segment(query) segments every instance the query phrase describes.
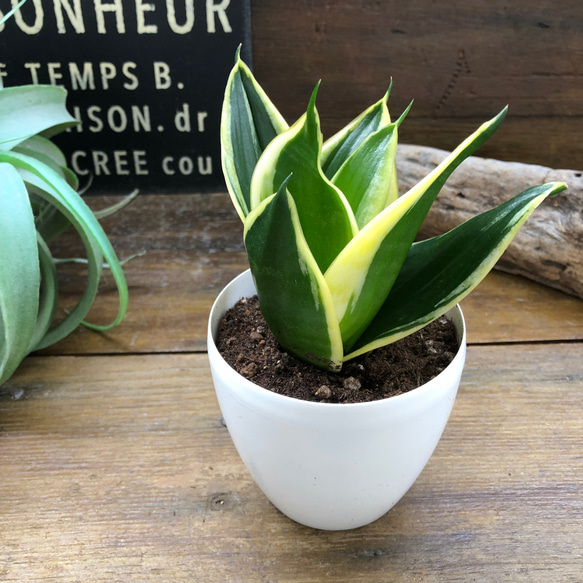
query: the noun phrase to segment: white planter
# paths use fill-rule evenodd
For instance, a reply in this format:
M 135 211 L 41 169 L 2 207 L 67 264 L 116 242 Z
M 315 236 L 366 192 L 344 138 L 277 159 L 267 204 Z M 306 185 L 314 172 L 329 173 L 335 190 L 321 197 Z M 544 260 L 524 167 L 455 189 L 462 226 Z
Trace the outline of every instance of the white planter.
M 460 348 L 452 363 L 439 375 L 424 385 L 405 394 L 373 402 L 354 404 L 335 404 L 308 402 L 277 394 L 256 385 L 240 375 L 225 362 L 218 352 L 213 339 L 223 314 L 240 299 L 254 295 L 255 289 L 250 272 L 246 271 L 227 285 L 215 301 L 210 315 L 208 333 L 208 354 L 217 396 L 223 416 L 236 448 L 255 481 L 270 501 L 283 513 L 299 523 L 319 529 L 340 530 L 363 526 L 381 517 L 408 491 L 429 459 L 441 436 L 451 411 L 460 381 L 466 353 L 465 323 L 459 306 L 449 313 L 456 327 Z

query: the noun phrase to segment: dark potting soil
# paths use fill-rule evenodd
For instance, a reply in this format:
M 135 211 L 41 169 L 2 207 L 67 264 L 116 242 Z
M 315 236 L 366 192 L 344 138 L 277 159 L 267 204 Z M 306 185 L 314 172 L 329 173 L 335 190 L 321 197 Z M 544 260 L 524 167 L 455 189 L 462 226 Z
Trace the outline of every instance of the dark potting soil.
M 429 381 L 441 372 L 453 359 L 458 349 L 454 326 L 447 318 L 442 317 L 415 333 L 396 342 L 345 362 L 340 373 L 331 373 L 316 368 L 286 353 L 282 349 L 265 322 L 256 296 L 242 299 L 225 314 L 218 330 L 217 347 L 223 357 L 236 371 L 256 384 L 277 393 L 308 401 L 338 403 L 351 403 L 372 401 L 405 393 Z

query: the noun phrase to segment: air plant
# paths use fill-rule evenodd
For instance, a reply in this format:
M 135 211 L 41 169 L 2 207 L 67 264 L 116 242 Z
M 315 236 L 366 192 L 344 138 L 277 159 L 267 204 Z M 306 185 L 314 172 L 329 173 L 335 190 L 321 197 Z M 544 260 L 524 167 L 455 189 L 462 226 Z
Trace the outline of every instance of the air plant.
M 494 133 L 506 115 L 506 108 L 463 141 L 445 160 L 405 194 L 398 196 L 395 160 L 398 130 L 409 109 L 392 122 L 387 105 L 390 91 L 323 144 L 316 104 L 317 86 L 304 113 L 290 128 L 238 54 L 226 87 L 221 124 L 222 167 L 231 199 L 244 225 L 244 240 L 262 314 L 283 349 L 320 368 L 338 372 L 345 361 L 413 333 L 445 313 L 472 291 L 491 269 L 531 213 L 547 197 L 565 189 L 567 185 L 557 182 L 530 188 L 496 208 L 480 214 L 441 236 L 415 243 L 416 236 L 436 196 L 452 172 Z
M 94 214 L 78 193 L 78 179 L 67 166 L 64 153 L 48 138 L 78 123 L 66 110 L 66 90 L 48 85 L 28 85 L 0 89 L 0 385 L 9 379 L 25 356 L 31 352 L 51 345 L 65 337 L 81 324 L 96 330 L 108 330 L 121 322 L 128 306 L 128 291 L 122 267 L 111 244 Z M 60 321 L 56 318 L 59 296 L 56 264 L 48 245 L 72 226 L 78 233 L 85 246 L 88 273 L 85 290 L 75 307 Z M 96 297 L 104 263 L 110 268 L 119 293 L 119 311 L 110 324 L 96 325 L 84 321 Z M 101 217 L 128 203 L 132 195 L 110 209 L 101 212 Z

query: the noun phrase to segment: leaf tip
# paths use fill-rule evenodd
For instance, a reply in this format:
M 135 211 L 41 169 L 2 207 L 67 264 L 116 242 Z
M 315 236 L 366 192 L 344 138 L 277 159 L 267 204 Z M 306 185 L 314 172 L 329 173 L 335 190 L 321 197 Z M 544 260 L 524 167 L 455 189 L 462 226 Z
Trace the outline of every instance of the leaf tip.
M 394 78 L 390 77 L 389 85 L 387 91 L 386 90 L 383 100 L 386 102 L 384 103 L 388 103 L 389 97 L 392 89 L 393 83 L 393 79 Z
M 568 185 L 564 182 L 560 181 L 550 183 L 551 189 L 550 195 L 552 196 L 568 189 Z
M 290 172 L 290 173 L 282 182 L 278 190 L 277 194 L 284 193 L 286 192 L 287 188 L 287 186 L 289 182 L 293 176 L 293 172 Z
M 414 100 L 412 100 L 404 111 L 398 119 L 396 120 L 395 125 L 398 128 L 406 117 L 411 109 L 414 102 Z
M 317 96 L 321 83 L 321 78 L 316 84 L 310 98 L 308 109 L 315 109 L 315 105 Z
M 316 84 L 310 98 L 307 109 L 306 114 L 306 120 L 309 126 L 313 126 L 313 124 L 319 127 L 318 113 L 316 107 L 316 100 L 321 81 L 320 79 Z

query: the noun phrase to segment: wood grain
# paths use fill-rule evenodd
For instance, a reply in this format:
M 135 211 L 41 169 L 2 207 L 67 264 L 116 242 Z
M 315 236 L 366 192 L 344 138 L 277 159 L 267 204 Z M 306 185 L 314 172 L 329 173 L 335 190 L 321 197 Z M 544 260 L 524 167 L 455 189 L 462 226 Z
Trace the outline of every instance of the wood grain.
M 81 330 L 43 354 L 29 357 L 0 392 L 0 581 L 11 583 L 27 581 L 84 582 L 303 582 L 330 581 L 354 583 L 465 581 L 531 583 L 554 581 L 579 583 L 583 553 L 582 386 L 583 301 L 511 274 L 493 273 L 463 303 L 470 333 L 467 363 L 453 414 L 438 448 L 420 478 L 399 504 L 378 522 L 355 531 L 327 533 L 296 525 L 273 508 L 254 484 L 233 447 L 215 399 L 205 351 L 206 318 L 212 300 L 225 283 L 246 267 L 240 224 L 225 193 L 174 196 L 141 196 L 128 208 L 104 224 L 121 258 L 146 251 L 126 265 L 132 303 L 125 323 L 106 335 Z M 67 265 L 61 275 L 65 305 L 70 307 L 81 287 L 82 267 Z M 116 299 L 110 277 L 106 277 L 92 319 L 102 321 L 114 315 Z M 60 257 L 76 254 L 79 244 L 71 235 L 55 251 Z M 94 207 L 107 205 L 107 198 L 91 198 Z
M 357 583 L 463 581 L 533 583 L 580 581 L 583 532 L 583 476 L 581 472 L 582 398 L 583 363 L 579 344 L 558 344 L 551 351 L 545 346 L 471 347 L 459 395 L 446 431 L 432 459 L 413 488 L 385 518 L 357 531 L 326 533 L 299 526 L 278 513 L 256 488 L 239 459 L 223 425 L 213 392 L 205 355 L 166 355 L 29 358 L 0 396 L 0 518 L 0 579 L 8 583 L 28 581 L 111 581 L 300 582 L 331 581 Z
M 121 260 L 143 252 L 126 264 L 125 271 L 130 293 L 129 311 L 123 325 L 107 333 L 100 334 L 81 328 L 73 335 L 49 351 L 53 353 L 69 353 L 154 352 L 206 350 L 206 325 L 211 304 L 224 285 L 248 266 L 242 240 L 242 226 L 225 192 L 193 195 L 141 195 L 122 212 L 105 220 L 103 225 Z M 111 276 L 105 274 L 97 301 L 88 319 L 100 323 L 111 321 L 117 310 L 117 297 Z M 84 268 L 77 265 L 64 265 L 61 270 L 62 310 L 69 308 L 78 300 L 84 281 Z M 54 250 L 56 256 L 67 257 L 83 252 L 73 235 L 64 238 Z M 90 197 L 87 202 L 95 208 L 102 208 L 111 202 L 111 197 Z
M 130 310 L 121 326 L 102 334 L 80 328 L 63 341 L 47 350 L 44 354 L 87 354 L 206 351 L 206 325 L 212 302 L 224 285 L 248 266 L 242 240 L 242 226 L 226 193 L 189 195 L 156 195 L 140 196 L 119 214 L 106 220 L 104 226 L 120 258 L 126 258 L 136 253 L 146 252 L 128 263 L 125 268 L 130 291 Z M 469 342 L 570 340 L 583 338 L 583 301 L 541 286 L 533 285 L 522 278 L 493 274 L 462 303 L 469 327 Z M 105 322 L 113 318 L 117 308 L 117 298 L 111 277 L 106 272 L 96 304 L 90 315 L 90 321 Z M 83 266 L 64 266 L 61 281 L 63 309 L 70 308 L 80 295 L 83 283 Z M 59 256 L 71 256 L 79 251 L 77 242 L 72 236 L 65 238 L 55 252 Z M 89 202 L 96 209 L 111 201 L 106 197 L 90 197 Z
M 498 263 L 496 268 L 525 276 L 583 299 L 583 181 L 582 172 L 573 170 L 556 170 L 541 166 L 473 157 L 469 157 L 451 176 L 435 201 L 420 231 L 420 237 L 425 238 L 441 234 L 476 216 L 497 206 L 530 187 L 552 182 L 565 182 L 569 188 L 541 204 L 516 236 Z M 400 191 L 404 193 L 418 183 L 446 158 L 448 152 L 436 149 L 417 146 L 403 145 L 398 148 L 397 161 Z
M 579 137 L 583 128 L 583 38 L 580 33 L 583 20 L 583 5 L 577 0 L 564 0 L 559 7 L 549 0 L 516 0 L 510 3 L 497 0 L 490 2 L 453 0 L 447 4 L 418 0 L 408 2 L 368 0 L 317 0 L 283 3 L 276 0 L 252 0 L 254 71 L 269 95 L 291 122 L 303 113 L 315 83 L 322 78 L 318 101 L 326 136 L 337 130 L 384 94 L 392 77 L 391 110 L 398 114 L 414 99 L 414 106 L 402 129 L 403 142 L 452 149 L 478 125 L 509 104 L 511 113 L 503 128 L 484 150 L 483 155 L 508 160 L 535 163 L 557 168 L 579 168 L 583 152 L 583 145 Z
M 492 271 L 474 291 L 461 302 L 468 329 L 468 343 L 473 344 L 562 341 L 583 339 L 583 301 L 518 276 Z

